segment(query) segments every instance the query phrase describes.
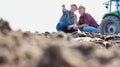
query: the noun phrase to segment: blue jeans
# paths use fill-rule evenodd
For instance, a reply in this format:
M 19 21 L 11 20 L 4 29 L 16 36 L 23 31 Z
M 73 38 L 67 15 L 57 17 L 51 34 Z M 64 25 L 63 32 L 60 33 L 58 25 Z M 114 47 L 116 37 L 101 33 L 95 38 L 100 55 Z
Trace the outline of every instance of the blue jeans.
M 80 28 L 80 31 L 88 32 L 92 32 L 97 33 L 99 32 L 99 27 L 96 28 L 91 26 L 85 26 L 87 27 Z
M 66 33 L 71 33 L 77 31 L 79 30 L 77 30 L 72 28 L 69 30 L 68 31 L 67 26 L 64 25 L 63 22 L 59 22 L 56 27 L 57 32 L 58 31 L 62 31 Z

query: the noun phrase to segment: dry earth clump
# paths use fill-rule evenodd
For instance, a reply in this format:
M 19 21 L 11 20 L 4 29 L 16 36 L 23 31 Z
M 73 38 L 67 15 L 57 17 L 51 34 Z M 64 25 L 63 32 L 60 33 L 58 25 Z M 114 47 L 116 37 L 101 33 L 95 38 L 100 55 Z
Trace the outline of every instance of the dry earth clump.
M 17 31 L 4 31 L 6 29 L 2 29 L 1 27 L 0 40 L 0 67 L 119 67 L 120 65 L 120 45 L 119 41 L 120 35 L 101 35 L 97 33 L 92 33 L 82 32 L 76 33 L 76 32 L 71 34 L 69 33 L 65 33 L 61 31 L 59 32 L 49 33 L 51 32 L 40 33 L 36 33 Z M 2 32 L 3 30 L 4 32 L 3 34 Z M 7 34 L 7 35 L 4 34 L 8 33 Z

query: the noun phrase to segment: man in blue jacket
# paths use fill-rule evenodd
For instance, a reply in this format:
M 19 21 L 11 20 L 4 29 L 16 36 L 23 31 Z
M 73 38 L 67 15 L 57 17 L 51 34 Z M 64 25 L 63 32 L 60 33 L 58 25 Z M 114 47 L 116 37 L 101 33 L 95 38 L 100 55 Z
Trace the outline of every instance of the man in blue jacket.
M 75 25 L 77 22 L 77 16 L 73 13 L 77 10 L 77 6 L 74 4 L 72 4 L 71 7 L 70 11 L 69 9 L 68 11 L 65 7 L 65 5 L 62 5 L 62 10 L 63 14 L 60 19 L 59 22 L 56 27 L 57 31 L 62 31 L 66 33 L 71 33 L 79 30 L 75 29 Z

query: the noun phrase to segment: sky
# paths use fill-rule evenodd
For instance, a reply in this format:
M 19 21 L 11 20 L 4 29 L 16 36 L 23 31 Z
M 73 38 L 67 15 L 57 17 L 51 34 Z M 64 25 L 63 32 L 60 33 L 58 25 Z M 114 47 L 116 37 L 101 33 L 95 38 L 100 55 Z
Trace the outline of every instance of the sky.
M 61 5 L 64 4 L 65 4 L 67 9 L 70 9 L 70 5 L 72 4 L 76 4 L 77 6 L 82 5 L 84 5 L 86 8 L 86 12 L 91 14 L 96 20 L 98 23 L 99 24 L 101 23 L 102 17 L 107 10 L 105 9 L 105 5 L 103 5 L 103 2 L 105 2 L 108 0 L 0 0 L 0 18 L 2 18 L 8 21 L 9 21 L 9 23 L 12 29 L 16 31 L 17 30 L 27 31 L 36 32 L 36 31 L 41 32 L 49 31 L 50 32 L 56 32 L 56 24 L 58 23 L 60 16 L 61 18 L 62 13 L 61 8 L 62 10 Z M 77 10 L 75 13 L 78 17 L 80 16 Z

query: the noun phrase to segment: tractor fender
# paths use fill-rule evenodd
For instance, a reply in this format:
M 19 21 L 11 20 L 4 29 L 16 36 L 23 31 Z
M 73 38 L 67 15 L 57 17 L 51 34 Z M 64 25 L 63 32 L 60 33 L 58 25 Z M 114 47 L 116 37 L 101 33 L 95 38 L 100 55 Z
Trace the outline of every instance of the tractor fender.
M 101 19 L 103 19 L 108 16 L 115 16 L 119 18 L 120 20 L 120 17 L 118 15 L 112 14 L 108 14 L 106 15 Z

